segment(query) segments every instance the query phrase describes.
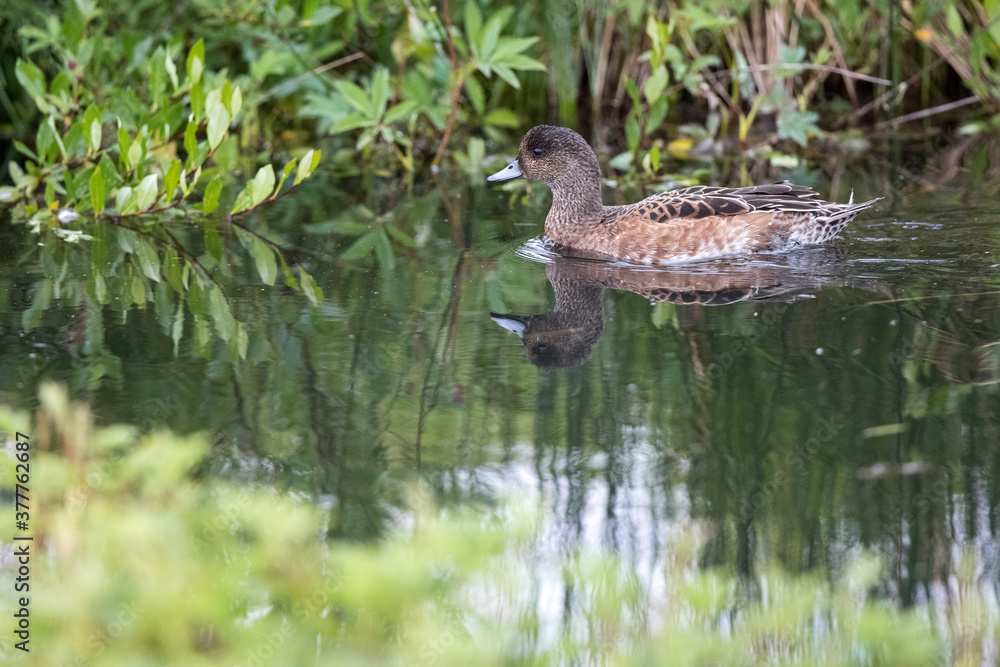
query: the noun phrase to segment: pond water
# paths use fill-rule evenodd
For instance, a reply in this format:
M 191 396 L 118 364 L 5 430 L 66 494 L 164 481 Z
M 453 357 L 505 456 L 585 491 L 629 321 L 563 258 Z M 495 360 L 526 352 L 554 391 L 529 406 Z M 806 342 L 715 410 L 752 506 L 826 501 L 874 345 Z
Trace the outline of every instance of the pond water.
M 706 535 L 700 561 L 749 573 L 774 560 L 793 571 L 837 571 L 863 548 L 881 553 L 888 570 L 880 593 L 905 606 L 945 594 L 957 558 L 972 553 L 984 589 L 1000 587 L 1000 307 L 1000 210 L 991 199 L 951 191 L 904 194 L 859 181 L 856 197 L 887 196 L 827 247 L 657 269 L 557 258 L 537 241 L 548 204 L 545 189 L 425 188 L 390 202 L 373 190 L 365 208 L 330 175 L 254 219 L 312 271 L 326 296 L 317 308 L 292 289 L 260 285 L 250 260 L 237 246 L 220 275 L 248 337 L 245 359 L 233 361 L 224 344 L 186 317 L 176 331 L 176 311 L 160 303 L 154 284 L 146 307 L 95 305 L 89 247 L 40 248 L 22 225 L 0 224 L 0 402 L 31 408 L 40 379 L 64 381 L 75 398 L 91 403 L 99 421 L 213 434 L 212 472 L 251 484 L 265 482 L 320 495 L 337 508 L 332 537 L 373 540 L 397 520 L 406 487 L 416 481 L 442 504 L 492 504 L 514 496 L 543 511 L 539 555 L 561 554 L 582 545 L 610 549 L 645 570 L 654 565 L 671 533 L 695 529 Z M 360 227 L 402 232 L 416 239 L 416 249 L 399 242 L 350 262 L 339 257 Z M 824 196 L 845 200 L 848 190 L 817 173 L 805 174 Z M 177 237 L 199 243 L 201 229 L 181 224 Z

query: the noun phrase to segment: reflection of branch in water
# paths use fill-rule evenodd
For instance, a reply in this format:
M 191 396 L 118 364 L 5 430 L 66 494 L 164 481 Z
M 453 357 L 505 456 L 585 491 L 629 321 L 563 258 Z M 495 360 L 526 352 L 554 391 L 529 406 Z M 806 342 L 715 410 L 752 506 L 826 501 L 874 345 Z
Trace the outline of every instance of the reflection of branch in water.
M 461 297 L 461 282 L 460 277 L 464 262 L 465 254 L 460 254 L 456 263 L 452 278 L 453 289 L 447 305 L 442 315 L 431 354 L 428 359 L 420 394 L 416 440 L 414 447 L 416 468 L 421 469 L 421 459 L 422 437 L 426 418 L 436 405 L 436 398 L 444 376 L 443 369 L 439 374 L 433 388 L 430 387 L 430 375 L 436 364 L 443 364 L 449 347 L 454 342 L 454 330 L 457 322 L 456 318 Z M 445 344 L 438 360 L 439 339 L 446 330 Z M 430 390 L 430 399 L 428 399 L 428 390 Z
M 682 267 L 640 268 L 574 258 L 558 258 L 546 266 L 546 273 L 555 293 L 555 306 L 552 312 L 534 315 L 490 314 L 497 324 L 517 334 L 522 340 L 531 363 L 540 367 L 560 368 L 582 364 L 588 359 L 604 328 L 603 291 L 609 289 L 634 292 L 652 301 L 682 305 L 721 306 L 746 301 L 792 302 L 809 295 L 825 285 L 846 284 L 848 280 L 835 277 L 837 272 L 830 270 L 840 263 L 840 256 L 834 252 L 814 252 L 805 255 L 804 265 L 767 263 L 761 261 L 719 262 Z M 797 260 L 785 258 L 786 263 Z

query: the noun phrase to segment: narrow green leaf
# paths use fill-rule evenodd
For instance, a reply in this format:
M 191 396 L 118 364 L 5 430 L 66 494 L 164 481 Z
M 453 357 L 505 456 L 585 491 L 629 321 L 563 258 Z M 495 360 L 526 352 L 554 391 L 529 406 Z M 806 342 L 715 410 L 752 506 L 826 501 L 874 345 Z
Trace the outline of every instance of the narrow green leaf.
M 251 252 L 255 262 L 257 270 L 263 282 L 268 285 L 274 285 L 277 274 L 277 266 L 274 253 L 266 243 L 258 238 L 254 237 Z
M 244 327 L 238 322 L 234 330 L 234 334 L 229 341 L 229 349 L 232 360 L 237 356 L 241 359 L 245 359 L 247 354 L 249 339 Z
M 494 16 L 488 21 L 482 36 L 479 47 L 479 58 L 484 61 L 491 61 L 498 41 L 502 25 L 499 16 Z
M 91 203 L 96 217 L 101 214 L 105 206 L 105 181 L 100 166 L 97 166 L 93 171 L 89 180 L 89 187 Z
M 275 176 L 272 165 L 268 164 L 258 170 L 253 182 L 252 195 L 252 205 L 257 206 L 268 198 L 271 194 L 275 185 Z
M 165 203 L 169 203 L 172 199 L 175 191 L 179 183 L 182 165 L 180 160 L 175 158 L 172 162 L 164 178 Z
M 318 165 L 320 161 L 321 150 L 309 150 L 301 158 L 295 180 L 293 185 L 298 185 L 306 178 L 307 178 Z
M 157 198 L 157 174 L 151 174 L 142 179 L 136 190 L 136 200 L 137 210 L 144 211 L 152 207 Z
M 378 260 L 383 269 L 390 270 L 394 268 L 394 254 L 388 237 L 384 229 L 376 229 L 377 234 L 375 241 L 375 249 Z
M 378 229 L 372 229 L 357 239 L 341 256 L 341 258 L 348 261 L 353 260 L 360 259 L 368 255 L 374 246 L 378 235 Z
M 237 214 L 252 208 L 253 192 L 252 193 L 253 183 L 251 182 L 246 185 L 237 197 L 229 214 Z
M 474 52 L 478 52 L 478 44 L 480 41 L 480 33 L 482 26 L 482 16 L 477 3 L 473 1 L 465 2 L 464 12 L 465 24 L 465 29 L 468 43 L 473 46 Z
M 122 215 L 130 213 L 135 210 L 135 198 L 131 187 L 127 186 L 121 186 L 116 193 L 116 204 L 115 208 L 117 214 Z
M 282 174 L 274 191 L 274 196 L 277 196 L 280 192 L 285 182 L 294 170 L 298 160 L 294 158 L 284 165 Z
M 175 64 L 168 51 L 165 54 L 165 69 L 175 92 L 179 87 L 179 80 Z
M 231 312 L 227 301 L 218 286 L 213 286 L 209 295 L 208 304 L 208 309 L 211 314 L 219 335 L 224 341 L 228 341 L 236 330 L 237 324 Z
M 242 107 L 242 93 L 240 88 L 236 86 L 233 91 L 229 109 L 232 118 L 235 118 L 239 113 Z
M 228 113 L 223 105 L 219 104 L 213 107 L 209 113 L 207 131 L 209 145 L 212 151 L 219 145 L 228 131 L 230 120 Z
M 158 282 L 160 281 L 160 259 L 156 250 L 147 238 L 139 238 L 137 258 L 142 272 L 151 280 Z
M 142 161 L 143 148 L 141 139 L 138 135 L 132 143 L 128 150 L 127 156 L 127 163 L 130 169 L 136 169 Z
M 26 146 L 22 141 L 14 140 L 13 144 L 16 150 L 26 156 L 33 160 L 38 161 L 39 159 L 36 153 Z
M 188 163 L 190 166 L 196 152 L 197 146 L 197 140 L 196 135 L 198 124 L 194 121 L 189 121 L 185 130 L 183 145 L 188 155 Z
M 204 227 L 204 239 L 206 251 L 210 253 L 217 261 L 221 261 L 223 252 L 223 246 L 221 237 L 218 231 L 216 223 L 214 219 L 209 218 L 205 220 Z
M 337 89 L 349 104 L 355 108 L 365 116 L 370 119 L 377 119 L 374 110 L 374 106 L 371 99 L 367 93 L 355 84 L 345 80 L 337 80 L 333 83 Z
M 386 227 L 386 230 L 390 236 L 398 242 L 410 248 L 416 248 L 417 246 L 415 239 L 397 228 L 390 225 Z
M 389 78 L 389 73 L 387 69 L 381 67 L 376 70 L 373 76 L 371 88 L 371 93 L 373 112 L 373 118 L 377 119 L 381 119 L 385 113 L 386 108 L 391 94 Z
M 199 39 L 192 47 L 189 52 L 186 65 L 186 69 L 189 79 L 192 84 L 196 84 L 200 81 L 203 69 L 205 58 L 205 47 L 203 39 Z
M 15 77 L 22 87 L 35 102 L 43 113 L 47 111 L 48 107 L 43 98 L 46 92 L 46 85 L 45 76 L 41 69 L 29 61 L 25 61 L 18 58 L 15 65 Z
M 318 306 L 323 300 L 323 293 L 316 283 L 312 276 L 299 266 L 299 279 L 302 291 L 309 300 L 313 306 Z
M 213 213 L 218 207 L 222 186 L 220 177 L 216 177 L 208 185 L 205 192 L 203 202 L 203 211 L 206 213 Z
M 139 274 L 134 274 L 131 276 L 130 287 L 130 296 L 133 302 L 137 305 L 140 310 L 144 310 L 146 303 L 146 290 L 144 282 Z
M 182 275 L 182 262 L 176 251 L 171 247 L 166 250 L 164 261 L 164 265 L 167 282 L 173 290 L 179 294 L 183 294 L 185 292 Z

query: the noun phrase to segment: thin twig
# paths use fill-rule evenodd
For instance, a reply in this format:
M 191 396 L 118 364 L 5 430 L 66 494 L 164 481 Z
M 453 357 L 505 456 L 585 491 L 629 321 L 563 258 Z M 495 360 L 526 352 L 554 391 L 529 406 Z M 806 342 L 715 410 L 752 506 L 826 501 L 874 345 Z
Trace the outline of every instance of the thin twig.
M 922 300 L 946 297 L 951 298 L 959 297 L 978 296 L 993 295 L 1000 294 L 1000 291 L 988 291 L 984 292 L 951 294 L 941 294 L 907 297 L 903 297 L 895 299 L 881 300 L 868 302 L 863 305 L 879 305 L 903 302 L 907 301 Z
M 971 96 L 963 99 L 914 112 L 897 117 L 878 123 L 875 127 L 876 130 L 886 129 L 890 127 L 894 127 L 903 123 L 927 117 L 979 102 L 980 98 L 976 96 Z
M 847 78 L 857 79 L 868 82 L 883 85 L 891 85 L 893 81 L 851 71 L 843 68 L 833 66 L 803 63 L 771 63 L 773 64 L 750 65 L 712 73 L 715 76 L 720 76 L 737 71 L 747 71 L 751 72 L 777 70 L 812 70 L 836 73 Z
M 258 101 L 262 102 L 277 94 L 295 86 L 300 82 L 329 70 L 359 59 L 367 58 L 367 55 L 361 52 L 355 53 L 338 59 L 318 67 L 313 70 L 276 85 L 263 93 Z

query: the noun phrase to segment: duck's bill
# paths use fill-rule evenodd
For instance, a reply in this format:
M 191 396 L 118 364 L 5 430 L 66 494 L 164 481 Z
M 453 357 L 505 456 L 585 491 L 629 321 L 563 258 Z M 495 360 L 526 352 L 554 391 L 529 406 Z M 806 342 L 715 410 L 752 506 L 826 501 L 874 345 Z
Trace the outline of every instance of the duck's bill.
M 492 182 L 499 182 L 511 180 L 524 177 L 518 166 L 517 160 L 516 160 L 503 169 L 487 177 L 487 181 Z
M 491 313 L 490 316 L 493 321 L 503 328 L 516 334 L 521 338 L 527 326 L 527 317 L 523 316 L 509 315 L 495 313 Z

